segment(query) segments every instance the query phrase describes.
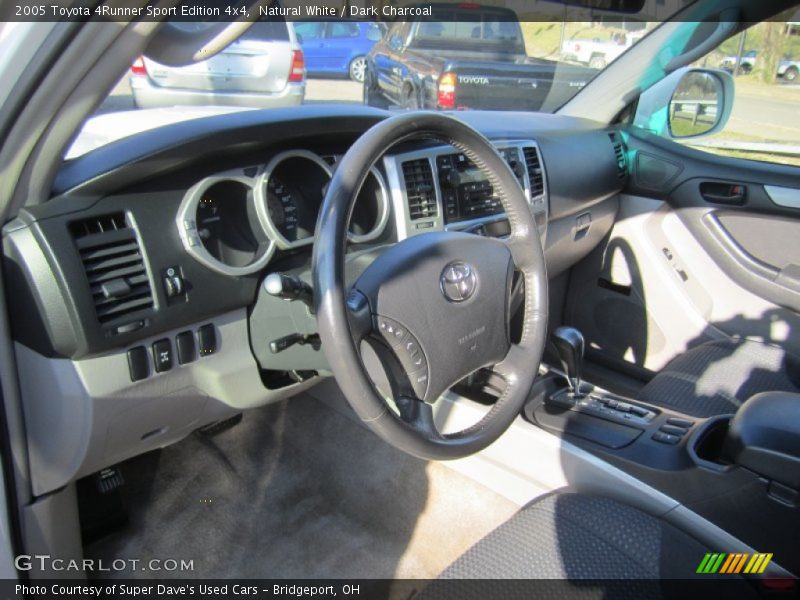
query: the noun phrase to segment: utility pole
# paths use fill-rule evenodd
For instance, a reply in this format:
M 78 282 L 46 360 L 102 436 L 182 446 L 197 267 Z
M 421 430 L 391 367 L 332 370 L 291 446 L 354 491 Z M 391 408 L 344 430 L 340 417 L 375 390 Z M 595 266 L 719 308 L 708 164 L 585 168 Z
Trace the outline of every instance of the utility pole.
M 735 66 L 734 71 L 734 77 L 742 72 L 741 67 L 741 62 L 743 55 L 745 51 L 745 47 L 747 31 L 743 30 L 740 35 L 739 43 Z

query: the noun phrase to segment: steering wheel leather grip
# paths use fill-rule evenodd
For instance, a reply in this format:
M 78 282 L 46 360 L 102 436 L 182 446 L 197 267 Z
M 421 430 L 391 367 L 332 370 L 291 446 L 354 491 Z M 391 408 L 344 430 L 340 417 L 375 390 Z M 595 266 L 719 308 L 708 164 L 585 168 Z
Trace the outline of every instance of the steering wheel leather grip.
M 546 339 L 548 294 L 545 260 L 535 221 L 524 193 L 509 166 L 485 137 L 456 118 L 433 112 L 415 112 L 393 116 L 373 126 L 355 142 L 337 166 L 324 200 L 316 227 L 313 262 L 316 313 L 323 350 L 338 383 L 351 406 L 368 427 L 393 446 L 423 459 L 456 459 L 478 452 L 494 442 L 518 417 L 536 375 Z M 504 240 L 456 232 L 425 232 L 397 243 L 377 257 L 350 289 L 345 282 L 345 255 L 348 223 L 357 194 L 374 163 L 395 145 L 415 139 L 435 140 L 455 146 L 485 173 L 503 205 L 512 231 Z M 459 432 L 441 434 L 433 421 L 432 403 L 449 387 L 481 367 L 491 367 L 505 382 L 505 390 L 487 414 L 477 423 Z M 361 343 L 367 341 L 374 349 L 388 375 L 397 411 L 391 409 L 371 381 L 361 356 Z M 514 271 L 521 272 L 525 290 L 522 333 L 519 343 L 511 344 L 509 333 L 511 284 Z

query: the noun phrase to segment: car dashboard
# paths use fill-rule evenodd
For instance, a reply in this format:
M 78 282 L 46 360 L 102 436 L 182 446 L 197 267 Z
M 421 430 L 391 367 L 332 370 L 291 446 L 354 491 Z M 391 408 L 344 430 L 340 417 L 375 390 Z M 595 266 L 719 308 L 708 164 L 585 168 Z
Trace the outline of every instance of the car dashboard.
M 358 136 L 389 113 L 356 106 L 247 111 L 184 122 L 132 136 L 65 163 L 55 182 L 51 201 L 27 208 L 4 228 L 5 267 L 9 278 L 13 329 L 23 389 L 35 494 L 47 493 L 80 476 L 175 441 L 203 425 L 297 393 L 330 373 L 316 338 L 316 320 L 310 307 L 268 294 L 263 283 L 269 273 L 283 273 L 310 283 L 314 231 L 324 196 L 339 161 Z M 545 251 L 551 279 L 588 254 L 611 228 L 627 175 L 623 142 L 618 133 L 592 123 L 550 115 L 475 112 L 456 115 L 488 137 L 512 169 L 528 199 Z M 487 178 L 463 153 L 440 141 L 420 140 L 396 146 L 377 159 L 355 200 L 348 231 L 347 276 L 350 284 L 382 250 L 411 236 L 447 229 L 501 237 L 510 231 L 501 204 Z

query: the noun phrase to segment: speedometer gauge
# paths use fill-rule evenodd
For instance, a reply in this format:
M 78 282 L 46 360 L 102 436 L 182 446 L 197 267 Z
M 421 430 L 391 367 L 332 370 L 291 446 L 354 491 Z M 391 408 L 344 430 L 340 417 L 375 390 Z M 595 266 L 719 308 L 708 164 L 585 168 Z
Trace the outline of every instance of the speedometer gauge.
M 297 240 L 298 224 L 297 204 L 292 194 L 282 182 L 274 176 L 268 180 L 267 189 L 267 205 L 269 217 L 273 224 L 284 237 L 289 241 L 293 241 Z

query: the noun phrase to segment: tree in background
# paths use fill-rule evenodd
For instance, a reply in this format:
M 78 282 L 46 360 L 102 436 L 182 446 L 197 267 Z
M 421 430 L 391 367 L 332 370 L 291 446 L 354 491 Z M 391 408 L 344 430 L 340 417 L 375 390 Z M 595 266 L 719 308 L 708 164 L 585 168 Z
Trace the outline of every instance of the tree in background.
M 786 36 L 786 27 L 784 22 L 778 21 L 774 22 L 767 22 L 757 26 L 763 29 L 762 41 L 763 40 L 759 58 L 760 68 L 759 76 L 764 83 L 775 83 L 779 64 L 782 58 L 784 50 L 784 43 Z

